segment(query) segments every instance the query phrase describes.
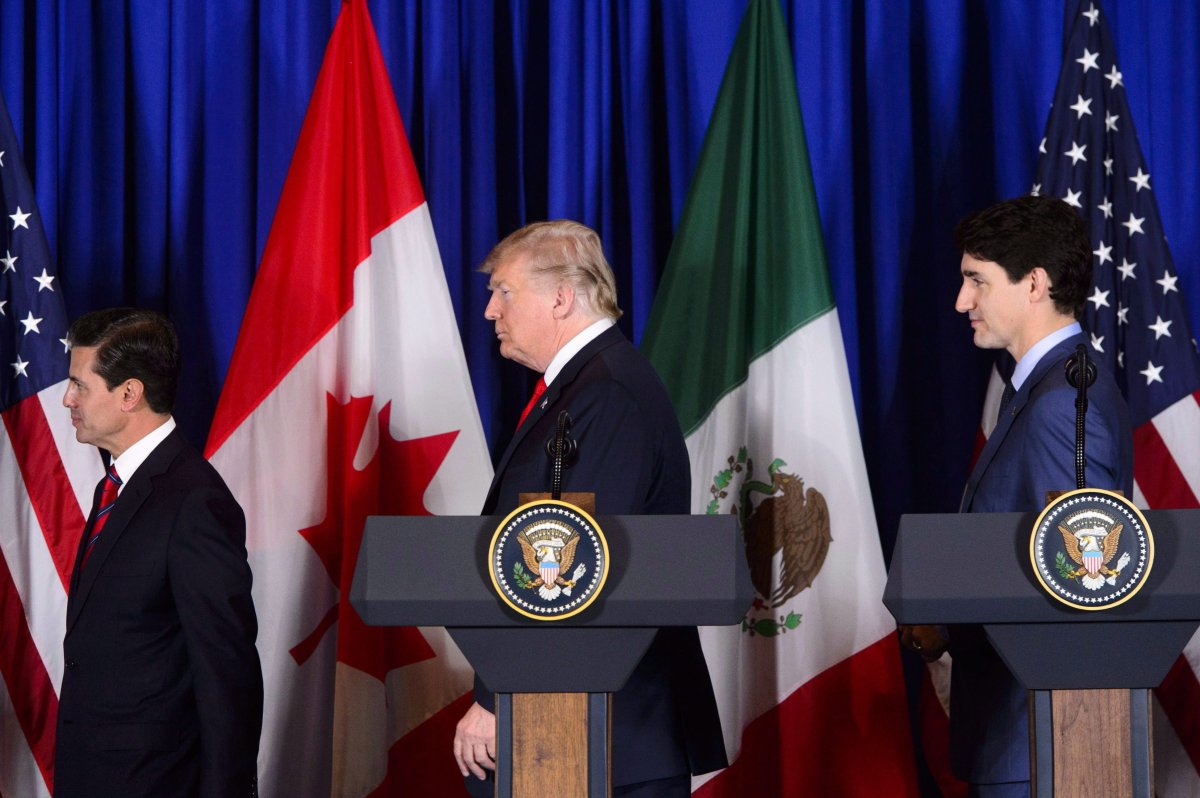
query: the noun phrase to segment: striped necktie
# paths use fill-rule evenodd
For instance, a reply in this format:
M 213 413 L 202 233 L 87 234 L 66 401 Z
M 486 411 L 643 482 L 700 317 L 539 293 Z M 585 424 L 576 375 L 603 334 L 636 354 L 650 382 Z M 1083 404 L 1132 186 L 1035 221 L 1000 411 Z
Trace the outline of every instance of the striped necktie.
M 114 465 L 110 464 L 106 474 L 101 483 L 102 488 L 100 497 L 95 512 L 94 519 L 85 548 L 83 563 L 85 564 L 105 525 L 118 496 L 118 491 L 123 482 L 117 472 Z

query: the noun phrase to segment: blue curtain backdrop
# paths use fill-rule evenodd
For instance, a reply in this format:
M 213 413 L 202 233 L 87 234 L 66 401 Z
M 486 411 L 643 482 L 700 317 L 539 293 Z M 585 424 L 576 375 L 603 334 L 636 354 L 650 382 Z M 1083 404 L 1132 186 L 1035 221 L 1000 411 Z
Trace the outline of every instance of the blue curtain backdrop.
M 163 309 L 178 322 L 185 352 L 184 389 L 176 415 L 193 441 L 203 442 L 327 39 L 338 11 L 337 0 L 56 0 L 0 0 L 0 84 L 23 143 L 70 314 L 119 303 Z M 952 308 L 959 281 L 950 228 L 963 213 L 1029 189 L 1061 58 L 1064 7 L 1050 0 L 786 0 L 785 7 L 817 192 L 880 526 L 888 550 L 900 512 L 954 510 L 971 454 L 990 359 L 972 347 L 968 325 Z M 484 313 L 486 280 L 472 271 L 496 239 L 528 220 L 572 216 L 600 229 L 618 276 L 626 333 L 639 341 L 744 5 L 741 0 L 574 2 L 372 0 L 369 4 L 427 194 L 485 426 L 494 448 L 502 447 L 528 391 L 527 373 L 500 360 Z M 1200 322 L 1200 196 L 1193 188 L 1200 168 L 1200 11 L 1192 0 L 1105 0 L 1133 113 L 1196 330 Z

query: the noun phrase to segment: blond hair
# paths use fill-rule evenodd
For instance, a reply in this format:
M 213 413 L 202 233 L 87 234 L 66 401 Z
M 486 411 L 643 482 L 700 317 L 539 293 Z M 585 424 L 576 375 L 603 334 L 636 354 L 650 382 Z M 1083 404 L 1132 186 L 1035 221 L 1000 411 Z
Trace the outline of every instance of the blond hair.
M 599 236 L 594 230 L 580 223 L 569 220 L 553 220 L 528 224 L 507 236 L 494 247 L 478 269 L 481 273 L 490 274 L 501 264 L 522 256 L 531 275 L 538 279 L 546 279 L 571 285 L 588 315 L 618 318 L 623 314 L 617 304 L 615 279 L 611 268 L 605 257 Z

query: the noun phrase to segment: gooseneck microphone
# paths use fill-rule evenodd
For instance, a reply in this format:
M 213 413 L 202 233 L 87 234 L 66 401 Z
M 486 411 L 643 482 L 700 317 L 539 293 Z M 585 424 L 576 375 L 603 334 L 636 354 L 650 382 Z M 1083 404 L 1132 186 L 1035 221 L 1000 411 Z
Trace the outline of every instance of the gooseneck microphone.
M 571 420 L 567 410 L 562 410 L 557 417 L 555 434 L 545 442 L 546 455 L 552 459 L 552 474 L 551 497 L 556 500 L 561 499 L 562 475 L 564 467 L 569 467 L 577 457 L 578 449 L 577 442 L 569 435 Z
M 1065 363 L 1066 378 L 1069 384 L 1077 389 L 1076 401 L 1075 454 L 1076 489 L 1086 488 L 1085 470 L 1086 466 L 1085 453 L 1085 419 L 1088 406 L 1087 395 L 1087 388 L 1094 383 L 1097 374 L 1095 365 L 1090 359 L 1085 344 L 1079 344 L 1074 352 Z

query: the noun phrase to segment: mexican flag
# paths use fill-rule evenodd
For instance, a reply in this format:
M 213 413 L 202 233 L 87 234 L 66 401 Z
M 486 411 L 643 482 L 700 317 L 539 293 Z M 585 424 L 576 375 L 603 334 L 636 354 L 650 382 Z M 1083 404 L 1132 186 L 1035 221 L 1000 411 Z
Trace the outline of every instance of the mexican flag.
M 732 767 L 696 783 L 696 794 L 708 796 L 777 795 L 900 796 L 917 794 L 908 713 L 893 620 L 881 603 L 885 575 L 837 314 L 828 273 L 790 53 L 777 0 L 752 0 L 741 23 L 642 346 L 669 389 L 687 439 L 692 469 L 693 513 L 735 513 L 740 519 L 757 598 L 740 626 L 701 630 L 716 692 Z

